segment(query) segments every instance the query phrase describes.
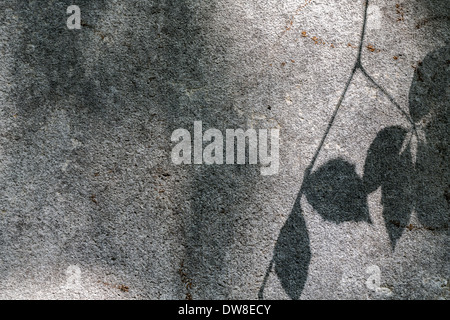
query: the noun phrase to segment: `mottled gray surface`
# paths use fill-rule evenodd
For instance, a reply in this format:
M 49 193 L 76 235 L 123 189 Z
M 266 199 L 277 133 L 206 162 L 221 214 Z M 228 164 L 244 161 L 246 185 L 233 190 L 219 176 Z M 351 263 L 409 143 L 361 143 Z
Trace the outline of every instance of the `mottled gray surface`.
M 356 60 L 364 17 L 364 1 L 300 0 L 295 1 L 217 0 L 38 1 L 0 0 L 0 299 L 222 299 L 257 299 L 262 292 L 265 299 L 449 299 L 448 227 L 449 195 L 449 9 L 448 0 L 413 0 L 396 3 L 385 0 L 370 0 L 361 63 L 379 87 L 357 70 L 306 184 L 302 184 L 305 173 L 320 143 Z M 256 165 L 175 166 L 171 162 L 171 133 L 178 128 L 192 129 L 198 119 L 205 128 L 280 128 L 280 174 L 264 178 Z M 66 8 L 73 3 L 81 6 L 82 30 L 66 29 Z M 419 125 L 427 140 L 413 139 L 411 120 Z M 369 284 L 375 270 L 381 271 L 378 290 Z M 74 281 L 70 271 L 79 270 L 79 281 Z M 402 112 L 382 91 L 386 90 Z

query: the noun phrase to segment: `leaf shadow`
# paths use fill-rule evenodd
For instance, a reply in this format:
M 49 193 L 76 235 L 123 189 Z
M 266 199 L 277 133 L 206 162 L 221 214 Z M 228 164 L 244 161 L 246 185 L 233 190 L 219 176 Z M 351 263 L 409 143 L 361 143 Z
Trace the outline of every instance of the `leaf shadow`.
M 424 140 L 419 142 L 417 150 L 417 160 L 415 168 L 415 209 L 419 221 L 423 227 L 430 229 L 444 229 L 448 228 L 450 208 L 450 153 L 448 148 L 450 141 L 450 45 L 429 52 L 415 70 L 409 93 L 409 111 L 411 116 L 424 133 Z
M 356 166 L 342 159 L 338 158 L 329 161 L 310 175 L 305 182 L 304 192 L 308 201 L 319 214 L 326 220 L 339 224 L 339 223 L 352 221 L 357 222 L 362 221 L 371 223 L 368 210 L 367 199 L 362 180 L 355 171 Z
M 308 269 L 311 258 L 309 242 L 309 237 L 300 205 L 300 199 L 297 200 L 289 217 L 281 230 L 275 247 L 273 260 L 275 264 L 275 272 L 279 278 L 282 286 L 291 299 L 295 300 L 299 299 L 305 285 L 308 273 Z
M 410 219 L 413 208 L 413 204 L 411 191 L 411 181 L 413 174 L 413 168 L 410 147 L 401 153 L 402 146 L 407 136 L 408 131 L 402 127 L 396 126 L 383 129 L 379 132 L 369 148 L 364 167 L 363 183 L 367 194 L 369 194 L 381 187 L 383 212 L 383 216 L 390 240 L 392 249 L 394 249 L 398 240 L 401 236 Z

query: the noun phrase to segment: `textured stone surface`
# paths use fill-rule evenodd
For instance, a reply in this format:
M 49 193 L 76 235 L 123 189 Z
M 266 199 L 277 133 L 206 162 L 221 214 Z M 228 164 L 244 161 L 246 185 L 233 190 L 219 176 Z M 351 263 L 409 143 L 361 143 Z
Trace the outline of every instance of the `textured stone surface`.
M 291 299 L 448 299 L 449 127 L 449 1 L 370 1 L 360 60 L 370 78 L 357 69 L 308 177 L 307 172 L 358 57 L 366 1 L 274 1 L 213 0 L 41 1 L 1 0 L 0 9 L 0 298 L 5 299 L 186 299 Z M 280 174 L 263 177 L 256 165 L 174 166 L 171 161 L 171 133 L 180 127 L 192 130 L 194 121 L 202 121 L 204 128 L 280 129 Z M 82 30 L 67 30 L 66 9 L 72 3 L 81 7 Z

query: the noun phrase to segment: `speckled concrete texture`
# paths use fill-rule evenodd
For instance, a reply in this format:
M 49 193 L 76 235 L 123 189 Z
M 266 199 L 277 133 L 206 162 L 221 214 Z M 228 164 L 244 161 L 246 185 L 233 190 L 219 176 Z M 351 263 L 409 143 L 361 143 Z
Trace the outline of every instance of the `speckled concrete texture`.
M 449 299 L 448 219 L 450 198 L 449 149 L 449 27 L 450 7 L 447 0 L 411 0 L 399 2 L 382 0 L 288 0 L 284 1 L 228 0 L 110 0 L 55 0 L 37 1 L 1 0 L 0 9 L 0 299 Z M 261 176 L 259 165 L 173 165 L 171 133 L 181 127 L 193 132 L 194 121 L 202 121 L 203 129 L 280 129 L 280 168 L 277 175 Z M 69 30 L 66 25 L 68 5 L 81 7 L 81 30 Z

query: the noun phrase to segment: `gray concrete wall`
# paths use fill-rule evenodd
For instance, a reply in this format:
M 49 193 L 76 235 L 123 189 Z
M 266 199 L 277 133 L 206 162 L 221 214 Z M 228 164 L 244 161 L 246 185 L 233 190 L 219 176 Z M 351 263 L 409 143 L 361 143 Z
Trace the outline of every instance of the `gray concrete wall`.
M 356 1 L 305 0 L 269 1 L 213 0 L 39 1 L 1 0 L 0 11 L 0 299 L 366 299 L 448 299 L 449 136 L 449 6 L 446 0 L 410 0 L 396 3 L 384 0 Z M 261 176 L 259 165 L 174 165 L 171 160 L 172 132 L 180 127 L 192 131 L 194 121 L 202 121 L 203 129 L 280 129 L 280 169 L 277 175 Z M 66 8 L 74 3 L 81 8 L 82 29 L 68 30 Z

